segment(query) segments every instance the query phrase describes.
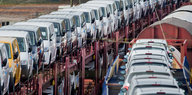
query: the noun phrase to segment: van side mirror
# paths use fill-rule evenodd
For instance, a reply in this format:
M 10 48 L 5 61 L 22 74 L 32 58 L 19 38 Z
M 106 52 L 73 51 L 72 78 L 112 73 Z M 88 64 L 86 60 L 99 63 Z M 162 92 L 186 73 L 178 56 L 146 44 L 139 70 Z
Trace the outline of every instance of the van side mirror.
M 71 27 L 71 31 L 74 31 L 75 30 L 75 26 L 74 25 Z
M 123 8 L 120 8 L 120 11 L 123 11 Z
M 94 17 L 91 22 L 92 23 L 96 22 L 95 21 Z
M 31 46 L 30 48 L 29 46 L 28 52 L 31 52 L 32 50 Z
M 108 18 L 110 15 L 110 13 L 108 13 L 107 16 Z
M 103 16 L 101 16 L 100 19 L 101 21 L 103 18 Z
M 18 54 L 20 53 L 16 52 L 13 57 L 15 58 L 13 59 L 18 59 L 16 58 L 20 55 Z
M 41 45 L 41 41 L 42 40 L 38 41 L 37 46 L 40 46 Z
M 50 40 L 51 41 L 52 41 L 51 37 Z
M 128 10 L 128 6 L 126 6 L 126 10 Z
M 6 66 L 7 62 L 7 59 L 4 59 L 2 63 L 2 67 Z

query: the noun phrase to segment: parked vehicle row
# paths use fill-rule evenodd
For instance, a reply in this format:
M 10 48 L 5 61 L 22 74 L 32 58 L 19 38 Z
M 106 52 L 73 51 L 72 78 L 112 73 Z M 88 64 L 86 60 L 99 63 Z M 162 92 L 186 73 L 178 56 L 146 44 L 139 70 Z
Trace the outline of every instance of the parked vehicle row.
M 127 63 L 126 66 L 126 73 L 124 83 L 119 94 L 120 95 L 153 95 L 157 94 L 176 95 L 184 95 L 184 90 L 180 89 L 178 85 L 178 83 L 173 76 L 171 72 L 172 65 L 172 61 L 169 60 L 174 58 L 172 57 L 174 56 L 169 56 L 167 55 L 171 53 L 167 51 L 169 50 L 169 49 L 166 41 L 161 39 L 141 39 L 136 41 L 136 43 L 132 46 L 131 51 L 126 54 L 125 59 Z

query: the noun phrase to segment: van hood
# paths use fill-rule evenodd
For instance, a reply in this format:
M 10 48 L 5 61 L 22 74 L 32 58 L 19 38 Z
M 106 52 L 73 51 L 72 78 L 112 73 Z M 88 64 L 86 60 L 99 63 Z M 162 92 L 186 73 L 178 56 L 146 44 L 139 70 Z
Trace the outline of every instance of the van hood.
M 50 44 L 48 40 L 43 40 L 44 46 L 44 48 L 48 47 L 49 49 L 50 45 Z
M 27 52 L 20 52 L 20 60 L 24 60 L 28 61 L 29 56 Z

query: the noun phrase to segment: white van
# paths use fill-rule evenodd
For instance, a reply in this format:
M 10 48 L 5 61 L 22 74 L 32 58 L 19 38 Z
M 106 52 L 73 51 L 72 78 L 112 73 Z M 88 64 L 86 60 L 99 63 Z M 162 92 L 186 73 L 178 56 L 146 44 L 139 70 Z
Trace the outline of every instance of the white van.
M 33 65 L 32 50 L 31 40 L 30 37 L 29 33 L 25 32 L 17 31 L 6 31 L 0 30 L 0 37 L 12 37 L 17 39 L 19 47 L 20 52 L 21 70 L 22 68 L 21 73 L 21 77 L 24 79 L 26 79 L 32 75 Z
M 68 10 L 74 11 L 72 10 L 83 12 L 85 16 L 86 20 L 87 27 L 87 31 L 91 31 L 91 33 L 89 32 L 87 32 L 91 34 L 88 34 L 88 38 L 90 38 L 87 40 L 91 40 L 92 37 L 93 41 L 96 40 L 96 35 L 98 31 L 97 30 L 96 23 L 95 19 L 96 20 L 95 14 L 93 10 L 94 9 L 87 9 L 83 7 L 77 6 L 78 7 L 74 7 Z M 63 10 L 67 10 L 69 9 L 65 9 Z
M 96 26 L 98 30 L 97 34 L 97 38 L 102 38 L 103 36 L 104 31 L 104 27 L 103 16 L 102 11 L 100 7 L 90 5 L 90 6 L 86 4 L 85 5 L 83 4 L 79 5 L 85 7 L 83 8 L 88 8 L 89 10 L 89 8 L 93 9 L 96 17 Z
M 56 45 L 56 34 L 54 32 L 54 25 L 52 23 L 46 22 L 19 22 L 21 23 L 16 23 L 16 25 L 29 25 L 36 26 L 40 27 L 41 35 L 41 36 L 43 40 L 44 46 L 44 53 L 45 57 L 44 60 L 44 64 L 47 65 L 54 62 L 56 58 L 56 54 L 57 50 Z
M 117 30 L 118 28 L 118 12 L 117 7 L 115 1 L 107 0 L 108 1 L 97 0 L 93 0 L 95 1 L 90 1 L 88 2 L 92 3 L 90 2 L 100 4 L 105 4 L 109 5 L 110 11 L 110 16 L 113 21 L 112 22 L 112 30 L 113 32 Z
M 42 65 L 42 61 L 44 57 L 44 44 L 42 38 L 41 40 L 41 35 L 40 28 L 38 26 L 22 25 L 8 25 L 10 26 L 5 26 L 0 28 L 0 30 L 15 31 L 20 31 L 24 32 L 22 31 L 29 33 L 31 40 L 32 50 L 33 62 L 34 62 L 33 64 L 35 69 L 38 71 L 38 69 L 40 69 Z
M 110 10 L 109 6 L 108 6 L 105 4 L 97 4 L 89 3 L 85 3 L 85 5 L 88 4 L 88 6 L 101 7 L 102 12 L 103 16 L 104 28 L 104 37 L 105 37 L 112 32 L 112 25 L 111 27 L 112 20 L 110 16 Z
M 60 58 L 62 56 L 63 52 L 66 52 L 62 50 L 65 50 L 62 48 L 65 48 L 65 45 L 63 45 L 67 43 L 64 43 L 64 39 L 65 39 L 64 34 L 63 30 L 64 31 L 61 26 L 62 26 L 63 22 L 63 20 L 57 19 L 40 19 L 36 18 L 38 19 L 31 19 L 27 21 L 30 22 L 48 22 L 53 23 L 54 27 L 54 32 L 56 33 L 56 37 L 57 51 L 57 57 Z
M 70 15 L 54 15 L 50 14 L 48 15 L 44 15 L 39 17 L 39 18 L 50 19 L 60 19 L 64 20 L 67 35 L 66 36 L 68 45 L 67 43 L 67 47 L 68 46 L 67 52 L 70 53 L 71 51 L 76 49 L 77 47 L 78 42 L 77 44 L 78 40 L 77 42 L 77 30 L 75 26 L 75 20 L 74 16 Z
M 1 89 L 0 88 L 1 92 L 0 94 L 3 95 L 7 93 L 8 95 L 9 86 L 10 74 L 9 73 L 10 71 L 9 70 L 8 57 L 6 48 L 5 44 L 1 43 L 0 44 L 0 64 L 1 62 L 0 71 L 0 81 L 1 85 L 0 83 Z
M 49 14 L 56 15 L 64 15 L 68 14 L 69 15 L 73 15 L 75 19 L 75 24 L 77 29 L 78 35 L 78 48 L 79 48 L 86 44 L 87 36 L 87 28 L 85 19 L 86 19 L 84 14 L 82 13 L 84 12 L 80 12 L 68 11 L 56 11 Z

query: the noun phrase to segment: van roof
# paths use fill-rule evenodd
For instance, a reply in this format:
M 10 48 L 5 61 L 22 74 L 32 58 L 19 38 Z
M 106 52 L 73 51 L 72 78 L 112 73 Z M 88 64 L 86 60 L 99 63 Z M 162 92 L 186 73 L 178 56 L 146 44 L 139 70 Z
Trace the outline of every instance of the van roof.
M 67 11 L 57 11 L 49 13 L 51 14 L 68 14 L 79 15 L 83 14 L 83 12 L 77 11 L 69 11 L 65 10 Z
M 30 22 L 45 22 L 58 23 L 62 23 L 64 21 L 60 19 L 50 19 L 38 18 L 34 18 L 36 19 L 31 19 L 27 21 Z
M 89 9 L 85 8 L 82 6 L 77 6 L 72 8 L 79 10 L 78 11 L 84 12 L 88 12 L 93 11 L 93 9 Z
M 70 19 L 74 16 L 68 15 L 59 15 L 47 14 L 49 15 L 45 15 L 38 17 L 41 18 L 48 18 L 61 19 Z
M 30 25 L 35 26 L 44 27 L 51 26 L 53 24 L 49 22 L 19 22 L 14 25 Z
M 107 4 L 105 3 L 112 4 L 116 1 L 106 0 L 108 1 L 98 0 L 92 0 L 87 2 L 98 2 L 100 5 L 100 3 L 103 4 Z M 101 3 L 101 1 L 102 1 L 102 2 Z
M 0 43 L 0 48 L 4 48 L 2 47 L 6 44 L 3 43 Z
M 103 3 L 99 4 L 95 4 L 91 2 L 92 3 L 84 3 L 85 5 L 89 5 L 102 7 L 107 7 L 107 4 L 101 4 Z
M 25 31 L 36 31 L 40 28 L 38 26 L 24 25 L 9 25 L 7 26 L 1 27 L 0 30 L 12 30 Z
M 7 42 L 7 43 L 11 43 L 15 40 L 17 39 L 15 38 L 10 38 L 4 37 L 0 37 L 0 41 Z
M 24 37 L 24 38 L 29 34 L 27 32 L 23 31 L 24 32 L 20 31 L 1 31 L 0 29 L 0 36 L 13 37 Z

